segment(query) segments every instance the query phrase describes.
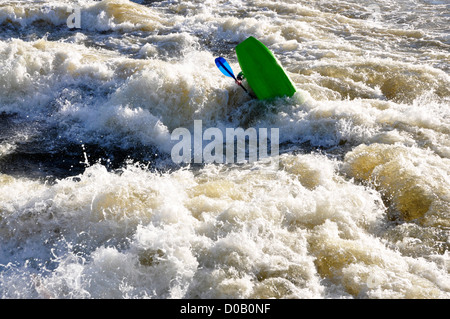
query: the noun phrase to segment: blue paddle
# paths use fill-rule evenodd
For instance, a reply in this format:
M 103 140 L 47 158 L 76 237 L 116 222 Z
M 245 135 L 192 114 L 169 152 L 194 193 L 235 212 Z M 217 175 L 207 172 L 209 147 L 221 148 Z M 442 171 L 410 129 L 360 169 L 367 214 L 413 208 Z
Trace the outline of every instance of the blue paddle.
M 248 93 L 248 92 L 242 84 L 235 76 L 232 70 L 232 69 L 226 60 L 222 57 L 219 57 L 215 59 L 215 62 L 220 71 L 225 75 L 234 79 L 236 83 L 244 89 L 244 91 Z

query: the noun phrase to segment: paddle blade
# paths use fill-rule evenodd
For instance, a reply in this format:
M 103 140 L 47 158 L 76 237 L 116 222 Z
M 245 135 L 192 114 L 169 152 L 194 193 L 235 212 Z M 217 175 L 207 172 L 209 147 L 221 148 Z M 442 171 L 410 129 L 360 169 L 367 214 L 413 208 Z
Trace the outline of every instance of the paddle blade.
M 234 74 L 230 66 L 226 60 L 222 57 L 219 57 L 215 59 L 215 62 L 220 71 L 225 75 L 229 77 L 235 78 Z

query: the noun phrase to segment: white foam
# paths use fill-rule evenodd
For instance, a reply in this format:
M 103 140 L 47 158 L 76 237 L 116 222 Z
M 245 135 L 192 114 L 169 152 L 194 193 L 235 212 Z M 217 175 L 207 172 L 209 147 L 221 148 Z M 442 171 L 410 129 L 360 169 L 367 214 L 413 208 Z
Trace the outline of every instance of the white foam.
M 44 9 L 39 2 L 22 2 L 20 6 L 0 5 L 0 22 L 13 36 L 18 29 L 30 38 L 0 40 L 0 111 L 17 120 L 37 121 L 56 129 L 59 137 L 71 143 L 92 143 L 108 149 L 159 148 L 159 152 L 171 153 L 170 133 L 179 126 L 192 130 L 194 120 L 203 120 L 203 127 L 231 127 L 280 128 L 280 141 L 300 154 L 282 153 L 278 162 L 235 165 L 207 165 L 200 169 L 185 168 L 167 172 L 152 172 L 148 167 L 131 164 L 114 173 L 102 165 L 87 162 L 83 174 L 50 183 L 0 174 L 0 295 L 4 298 L 449 298 L 448 211 L 448 161 L 450 157 L 447 58 L 445 34 L 424 20 L 430 9 L 429 4 L 378 2 L 381 10 L 376 25 L 367 20 L 367 4 L 336 1 L 305 3 L 254 1 L 152 3 L 146 6 L 123 0 L 109 0 L 100 2 L 80 1 L 82 26 L 71 34 L 64 28 L 72 1 L 48 2 Z M 233 52 L 234 45 L 251 35 L 258 37 L 277 55 L 299 90 L 293 97 L 271 101 L 254 101 L 215 67 L 214 58 L 223 52 L 236 74 L 240 69 Z M 0 161 L 34 136 L 32 132 L 9 132 L 0 143 Z M 35 40 L 26 30 L 43 32 L 59 28 L 60 33 Z M 418 8 L 400 21 L 411 5 Z M 427 203 L 414 201 L 414 195 Z M 434 23 L 442 20 L 439 12 Z M 312 152 L 317 146 L 322 153 Z

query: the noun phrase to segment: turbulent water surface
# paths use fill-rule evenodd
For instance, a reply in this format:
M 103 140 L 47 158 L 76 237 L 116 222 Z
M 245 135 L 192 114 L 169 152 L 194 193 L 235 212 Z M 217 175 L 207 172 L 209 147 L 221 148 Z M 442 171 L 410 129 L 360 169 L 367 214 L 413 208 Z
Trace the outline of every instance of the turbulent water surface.
M 450 298 L 450 4 L 444 0 L 326 0 L 137 1 L 115 0 L 93 1 L 26 1 L 0 0 L 0 297 L 5 298 Z M 203 128 L 279 128 L 279 160 L 237 164 L 176 165 L 171 158 L 171 133 L 180 126 L 193 131 L 194 120 L 202 120 Z M 216 68 L 214 58 L 223 55 L 237 73 L 240 68 L 233 48 L 251 35 L 259 39 L 272 50 L 298 88 L 294 97 L 263 101 L 253 100 Z M 68 22 L 79 20 L 80 25 L 70 29 Z

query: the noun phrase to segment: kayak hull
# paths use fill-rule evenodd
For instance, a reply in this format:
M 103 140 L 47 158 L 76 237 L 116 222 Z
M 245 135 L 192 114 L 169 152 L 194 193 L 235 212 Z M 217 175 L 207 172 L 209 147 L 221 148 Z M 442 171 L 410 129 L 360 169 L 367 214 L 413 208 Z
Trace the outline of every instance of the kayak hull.
M 254 37 L 250 37 L 245 40 L 236 46 L 236 52 L 239 64 L 248 84 L 252 89 L 258 99 L 263 100 L 278 97 L 291 96 L 296 92 L 296 88 L 288 76 L 279 62 L 270 50 L 262 43 Z

